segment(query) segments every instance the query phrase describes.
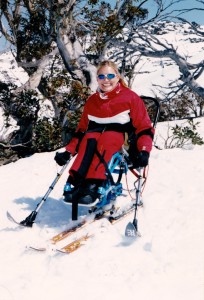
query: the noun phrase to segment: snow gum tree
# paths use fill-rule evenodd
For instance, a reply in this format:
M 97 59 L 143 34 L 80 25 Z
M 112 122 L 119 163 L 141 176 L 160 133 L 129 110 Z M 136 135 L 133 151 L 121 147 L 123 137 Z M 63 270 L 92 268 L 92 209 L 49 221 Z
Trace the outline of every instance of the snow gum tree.
M 78 110 L 75 116 L 69 111 L 79 109 L 86 99 L 88 94 L 96 88 L 96 66 L 99 61 L 105 58 L 107 50 L 111 48 L 113 44 L 112 41 L 127 25 L 132 23 L 134 18 L 140 19 L 146 16 L 147 10 L 140 7 L 139 3 L 127 0 L 123 1 L 117 1 L 112 8 L 109 3 L 104 1 L 50 0 L 0 0 L 0 28 L 3 35 L 9 41 L 16 60 L 19 66 L 23 67 L 29 76 L 29 80 L 22 86 L 13 90 L 13 96 L 8 105 L 3 105 L 19 125 L 23 123 L 18 120 L 25 117 L 18 114 L 9 108 L 16 102 L 16 95 L 22 93 L 22 91 L 32 91 L 39 94 L 40 100 L 47 98 L 52 102 L 54 111 L 55 119 L 58 119 L 62 130 L 66 127 L 74 129 L 79 115 Z M 32 126 L 26 126 L 32 129 L 32 138 L 35 139 L 35 133 L 40 131 Z M 19 143 L 19 136 L 14 135 L 12 144 Z M 19 132 L 23 132 L 25 128 L 21 126 Z M 39 125 L 42 133 L 42 121 Z M 42 140 L 39 148 L 43 149 Z M 24 146 L 28 141 L 23 140 Z M 67 119 L 69 119 L 69 123 L 67 127 Z M 44 125 L 47 126 L 47 120 Z
M 203 60 L 195 64 L 189 63 L 186 57 L 182 57 L 172 45 L 160 41 L 157 36 L 148 30 L 148 26 L 156 25 L 162 21 L 171 19 L 182 22 L 187 22 L 181 15 L 191 10 L 204 11 L 203 1 L 195 0 L 190 9 L 185 9 L 185 4 L 189 1 L 183 0 L 183 10 L 175 10 L 178 0 L 164 1 L 152 0 L 153 12 L 147 10 L 146 5 L 150 2 L 146 0 L 118 0 L 113 2 L 97 0 L 0 0 L 0 29 L 2 34 L 10 43 L 16 51 L 16 59 L 19 65 L 23 67 L 30 76 L 29 81 L 20 89 L 34 89 L 39 88 L 43 95 L 42 81 L 46 71 L 54 69 L 52 62 L 57 55 L 61 59 L 68 76 L 73 80 L 78 80 L 83 85 L 87 86 L 93 91 L 96 86 L 95 74 L 97 62 L 108 57 L 120 63 L 122 72 L 126 77 L 130 87 L 134 78 L 134 71 L 138 61 L 142 56 L 151 57 L 170 58 L 179 68 L 180 76 L 179 80 L 183 82 L 183 86 L 187 86 L 204 99 L 204 89 L 196 81 L 203 72 Z M 203 37 L 204 33 L 195 22 L 188 23 L 198 37 Z M 163 48 L 158 51 L 158 43 Z
M 85 84 L 94 90 L 96 85 L 95 74 L 97 62 L 104 58 L 107 50 L 112 45 L 111 40 L 120 33 L 127 24 L 132 23 L 134 18 L 144 18 L 148 11 L 140 7 L 136 1 L 137 6 L 131 1 L 127 0 L 119 1 L 113 7 L 107 2 L 103 1 L 51 0 L 53 1 L 43 0 L 17 0 L 1 0 L 1 16 L 6 19 L 9 30 L 3 25 L 3 20 L 1 17 L 1 30 L 3 34 L 7 39 L 15 48 L 17 53 L 16 58 L 19 64 L 27 71 L 30 76 L 30 80 L 23 88 L 29 88 L 34 89 L 39 86 L 44 70 L 49 64 L 53 56 L 60 55 L 66 69 L 72 78 Z
M 204 99 L 204 92 L 203 87 L 198 85 L 196 80 L 203 72 L 203 61 L 196 64 L 191 64 L 177 53 L 177 49 L 167 43 L 162 44 L 153 33 L 148 31 L 147 26 L 169 19 L 174 15 L 174 19 L 179 18 L 181 22 L 186 22 L 181 17 L 183 11 L 178 11 L 175 18 L 174 6 L 179 0 L 172 0 L 168 2 L 161 0 L 153 0 L 154 12 L 147 11 L 148 0 L 116 0 L 111 2 L 98 0 L 0 0 L 0 32 L 10 44 L 15 58 L 19 66 L 23 67 L 29 76 L 29 80 L 20 87 L 15 89 L 10 100 L 11 104 L 16 101 L 16 95 L 25 91 L 32 91 L 38 94 L 38 101 L 51 100 L 54 112 L 54 116 L 62 130 L 66 127 L 74 128 L 80 112 L 80 108 L 86 99 L 88 94 L 96 89 L 96 82 L 95 75 L 98 62 L 108 57 L 119 64 L 121 73 L 125 76 L 130 87 L 134 79 L 135 71 L 138 62 L 141 57 L 168 57 L 178 65 L 180 74 L 179 85 L 182 81 L 181 88 L 187 86 Z M 203 32 L 196 24 L 190 23 L 192 30 L 198 35 L 203 37 Z M 10 109 L 13 118 L 18 121 L 20 116 L 15 114 L 15 111 Z M 163 48 L 160 52 L 155 46 L 159 42 Z M 76 119 L 72 113 L 77 110 Z M 195 1 L 202 5 L 204 1 Z M 183 0 L 183 7 L 188 0 Z M 41 121 L 40 128 L 44 127 Z

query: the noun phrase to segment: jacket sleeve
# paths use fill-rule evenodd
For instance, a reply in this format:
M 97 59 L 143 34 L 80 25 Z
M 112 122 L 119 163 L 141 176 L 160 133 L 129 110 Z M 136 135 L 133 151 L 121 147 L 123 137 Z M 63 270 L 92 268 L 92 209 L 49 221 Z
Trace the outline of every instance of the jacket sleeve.
M 79 122 L 76 130 L 73 137 L 67 146 L 65 147 L 66 151 L 70 152 L 73 156 L 74 155 L 77 153 L 79 144 L 81 140 L 82 139 L 84 134 L 88 127 L 89 119 L 88 121 L 87 105 L 85 104 L 81 118 Z
M 138 95 L 134 93 L 134 95 L 132 99 L 130 112 L 130 116 L 132 120 L 132 123 L 135 129 L 136 139 L 136 145 L 139 152 L 141 151 L 145 151 L 150 152 L 152 149 L 152 144 L 154 133 L 154 129 L 152 125 L 151 121 L 146 109 L 145 105 L 143 101 Z

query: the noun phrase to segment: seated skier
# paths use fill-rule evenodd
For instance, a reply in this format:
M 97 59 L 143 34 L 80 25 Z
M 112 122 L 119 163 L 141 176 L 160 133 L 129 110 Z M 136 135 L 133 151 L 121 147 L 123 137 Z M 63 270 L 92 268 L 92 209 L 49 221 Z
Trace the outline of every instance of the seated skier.
M 97 191 L 99 186 L 102 186 L 107 178 L 106 166 L 114 154 L 120 150 L 124 142 L 125 132 L 130 132 L 133 128 L 133 133 L 135 148 L 134 159 L 136 167 L 144 167 L 148 165 L 149 154 L 152 148 L 152 143 L 154 132 L 150 119 L 142 99 L 134 92 L 128 88 L 124 80 L 121 76 L 115 63 L 108 60 L 100 63 L 97 70 L 97 76 L 98 88 L 96 92 L 89 97 L 86 103 L 80 120 L 75 133 L 69 144 L 65 147 L 66 151 L 60 153 L 56 153 L 55 158 L 56 162 L 61 166 L 65 164 L 71 156 L 77 155 L 69 171 L 69 176 L 66 183 L 64 193 L 64 201 L 70 203 L 77 200 L 79 204 L 88 205 L 94 203 L 98 196 Z

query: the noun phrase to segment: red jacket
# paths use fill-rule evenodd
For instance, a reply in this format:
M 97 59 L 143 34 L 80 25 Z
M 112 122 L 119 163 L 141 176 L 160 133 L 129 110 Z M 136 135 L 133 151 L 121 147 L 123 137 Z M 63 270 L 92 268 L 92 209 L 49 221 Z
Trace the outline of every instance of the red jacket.
M 152 138 L 154 131 L 148 114 L 145 107 L 144 103 L 140 97 L 134 92 L 128 88 L 123 86 L 119 83 L 116 88 L 112 91 L 107 93 L 102 94 L 98 91 L 89 97 L 86 103 L 79 123 L 76 132 L 85 132 L 90 129 L 99 127 L 104 126 L 104 130 L 109 127 L 114 126 L 118 129 L 115 130 L 125 132 L 126 130 L 126 125 L 131 122 L 134 128 L 136 135 L 140 134 L 137 143 L 137 147 L 139 151 L 144 150 L 150 152 L 152 148 Z M 78 138 L 74 137 L 71 141 L 66 147 L 66 150 L 70 152 L 74 155 L 76 150 L 76 147 L 78 143 Z

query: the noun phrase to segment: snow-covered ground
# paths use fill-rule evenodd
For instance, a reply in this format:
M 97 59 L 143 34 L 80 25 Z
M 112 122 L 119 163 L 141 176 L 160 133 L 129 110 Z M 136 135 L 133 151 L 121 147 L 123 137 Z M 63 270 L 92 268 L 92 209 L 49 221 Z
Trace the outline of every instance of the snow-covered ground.
M 20 221 L 24 220 L 34 209 L 48 189 L 60 168 L 56 164 L 54 160 L 54 152 L 50 153 L 36 154 L 32 156 L 7 165 L 1 166 L 0 171 L 1 192 L 0 213 L 0 241 L 1 245 L 0 258 L 1 269 L 0 276 L 0 300 L 29 300 L 39 299 L 62 300 L 71 299 L 102 300 L 106 299 L 119 300 L 125 299 L 156 300 L 204 300 L 204 203 L 203 199 L 204 191 L 203 179 L 204 175 L 204 164 L 203 160 L 204 146 L 196 146 L 190 150 L 175 149 L 159 150 L 154 148 L 151 154 L 149 173 L 147 183 L 143 193 L 144 207 L 138 210 L 137 218 L 141 237 L 127 246 L 124 239 L 124 233 L 127 223 L 133 221 L 133 215 L 129 215 L 122 221 L 114 225 L 109 224 L 107 220 L 100 220 L 84 232 L 96 234 L 82 248 L 71 254 L 60 254 L 52 251 L 52 246 L 48 247 L 48 251 L 43 253 L 30 251 L 26 246 L 33 245 L 44 246 L 50 237 L 66 227 L 71 221 L 71 208 L 62 202 L 62 191 L 67 175 L 67 169 L 63 174 L 48 199 L 41 208 L 38 214 L 33 228 L 20 228 L 8 220 L 6 216 L 7 210 Z M 204 119 L 200 118 L 201 124 L 200 131 L 204 138 Z M 133 180 L 132 175 L 128 174 L 128 184 L 131 189 Z M 120 202 L 128 201 L 128 197 L 122 197 Z M 85 209 L 80 211 L 80 219 L 85 213 Z M 76 239 L 80 235 L 76 233 L 70 240 Z M 158 134 L 162 128 L 162 124 L 158 124 Z M 124 178 L 124 189 L 126 184 Z

